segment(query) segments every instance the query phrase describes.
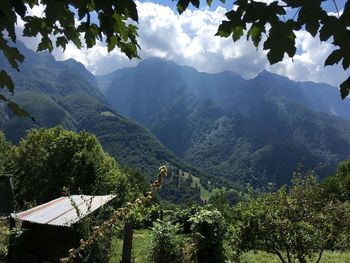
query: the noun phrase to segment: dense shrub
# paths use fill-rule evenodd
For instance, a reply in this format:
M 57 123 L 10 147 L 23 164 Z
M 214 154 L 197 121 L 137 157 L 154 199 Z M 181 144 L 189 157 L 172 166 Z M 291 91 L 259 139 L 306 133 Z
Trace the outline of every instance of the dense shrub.
M 49 129 L 33 129 L 29 131 L 26 137 L 15 148 L 11 157 L 12 161 L 11 165 L 8 169 L 14 175 L 15 197 L 17 202 L 18 208 L 24 207 L 26 202 L 35 205 L 49 201 L 60 196 L 63 186 L 67 188 L 71 194 L 109 194 L 114 193 L 118 195 L 120 203 L 123 203 L 126 193 L 126 178 L 122 173 L 119 164 L 110 156 L 105 152 L 97 138 L 92 134 L 84 132 L 78 133 L 66 130 L 60 127 Z
M 157 221 L 152 229 L 153 231 L 153 236 L 151 248 L 151 256 L 152 260 L 156 263 L 178 263 L 182 262 L 183 255 L 182 251 L 182 247 L 183 243 L 182 238 L 178 235 L 179 227 L 177 224 L 173 224 L 168 221 Z
M 315 177 L 311 174 L 304 176 L 297 173 L 293 180 L 293 185 L 289 188 L 284 187 L 273 193 L 266 193 L 257 198 L 251 200 L 237 205 L 232 212 L 233 220 L 230 230 L 229 236 L 231 240 L 231 246 L 238 253 L 253 250 L 262 250 L 267 252 L 276 254 L 282 262 L 298 262 L 302 263 L 311 262 L 319 262 L 323 252 L 327 249 L 344 249 L 349 247 L 350 211 L 349 206 L 331 197 L 325 195 L 324 191 L 317 182 Z
M 196 214 L 189 219 L 191 226 L 192 233 L 196 246 L 197 251 L 196 255 L 198 263 L 215 263 L 224 262 L 224 258 L 223 241 L 225 234 L 225 226 L 224 219 L 219 211 L 210 206 L 205 206 L 204 208 L 199 210 Z

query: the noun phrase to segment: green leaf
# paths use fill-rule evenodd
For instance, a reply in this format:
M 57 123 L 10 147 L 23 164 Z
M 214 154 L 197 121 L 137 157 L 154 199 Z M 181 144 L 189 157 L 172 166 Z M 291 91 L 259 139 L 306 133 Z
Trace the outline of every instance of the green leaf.
M 12 101 L 9 101 L 7 105 L 16 116 L 23 117 L 30 117 L 34 122 L 35 120 L 35 118 L 31 116 L 30 115 L 28 112 L 23 109 L 16 103 Z
M 9 101 L 8 100 L 4 95 L 0 94 L 0 100 L 5 102 Z
M 230 21 L 222 21 L 222 22 L 219 26 L 218 30 L 216 34 L 218 36 L 225 37 L 229 37 L 231 35 L 233 28 Z
M 66 37 L 62 36 L 58 37 L 57 36 L 56 43 L 56 47 L 62 46 L 60 47 L 64 48 L 62 49 L 65 50 L 67 43 L 68 45 L 68 39 L 67 41 Z
M 337 18 L 333 16 L 329 16 L 325 19 L 324 19 L 322 28 L 320 30 L 320 40 L 322 41 L 326 41 L 342 26 L 338 24 L 340 23 L 339 22 Z
M 210 7 L 212 3 L 213 0 L 207 0 L 207 5 Z
M 334 50 L 328 57 L 325 62 L 324 66 L 331 65 L 333 65 L 339 63 L 340 61 L 343 57 L 343 53 L 341 49 L 336 49 L 338 50 Z
M 47 36 L 43 36 L 40 43 L 38 44 L 37 51 L 38 52 L 46 50 L 49 50 L 49 52 L 52 52 L 53 48 L 52 42 Z
M 253 24 L 247 33 L 247 39 L 251 38 L 255 47 L 259 47 L 258 46 L 262 38 L 262 33 L 265 32 L 265 28 L 264 25 L 257 23 L 258 24 Z
M 0 87 L 3 88 L 6 86 L 9 91 L 13 94 L 14 90 L 14 84 L 11 78 L 7 73 L 5 70 L 1 70 L 0 73 Z
M 243 34 L 243 27 L 241 26 L 236 26 L 235 28 L 234 26 L 232 33 L 233 41 L 235 42 L 240 39 Z
M 197 8 L 199 8 L 200 4 L 200 1 L 198 0 L 191 0 L 192 5 L 196 7 Z
M 296 53 L 295 40 L 295 35 L 293 31 L 293 22 L 289 20 L 285 23 L 281 22 L 274 24 L 271 28 L 269 32 L 269 36 L 264 44 L 264 50 L 269 50 L 267 56 L 269 61 L 271 65 L 276 63 L 282 61 L 286 52 L 289 57 L 293 57 Z
M 23 1 L 19 0 L 13 0 L 12 3 L 14 7 L 16 13 L 22 17 L 24 17 L 26 12 L 26 8 Z
M 114 35 L 112 36 L 111 37 L 108 43 L 108 52 L 111 52 L 115 47 L 118 41 L 118 38 Z
M 136 3 L 132 0 L 120 0 L 118 1 L 117 2 L 117 9 L 120 14 L 125 14 L 124 10 L 128 11 L 127 12 L 127 15 L 133 20 L 137 22 L 138 22 L 138 16 Z
M 350 87 L 350 76 L 348 79 L 343 82 L 340 86 L 340 88 L 341 98 L 344 99 L 349 95 Z
M 177 4 L 177 9 L 180 15 L 181 14 L 187 9 L 187 8 L 189 4 L 190 0 L 179 0 Z
M 0 34 L 0 48 L 3 52 L 6 58 L 13 68 L 17 69 L 18 71 L 18 65 L 17 60 L 18 62 L 22 62 L 24 61 L 24 57 L 19 51 L 17 48 L 8 46 L 7 42 Z
M 305 29 L 314 37 L 315 37 L 317 33 L 320 26 L 320 21 L 322 17 L 327 16 L 327 14 L 321 7 L 321 1 L 303 1 L 300 10 L 298 14 L 298 18 L 297 20 L 300 25 L 305 25 Z
M 343 68 L 345 70 L 349 68 L 350 64 L 350 54 L 346 54 L 348 55 L 345 55 L 342 62 Z

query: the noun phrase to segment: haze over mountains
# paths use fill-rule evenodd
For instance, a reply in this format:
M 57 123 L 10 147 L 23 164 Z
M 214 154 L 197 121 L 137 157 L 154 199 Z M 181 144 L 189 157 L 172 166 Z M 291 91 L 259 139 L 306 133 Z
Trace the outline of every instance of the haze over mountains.
M 141 62 L 137 67 L 119 70 L 111 74 L 97 78 L 100 87 L 113 109 L 125 116 L 137 121 L 148 128 L 161 142 L 176 154 L 201 170 L 210 174 L 212 178 L 221 177 L 232 181 L 249 182 L 257 186 L 271 181 L 280 184 L 288 182 L 298 163 L 302 163 L 308 169 L 312 169 L 320 164 L 324 166 L 320 174 L 324 175 L 334 170 L 336 163 L 348 157 L 350 146 L 350 104 L 348 100 L 341 101 L 337 88 L 328 85 L 309 82 L 295 82 L 281 76 L 264 71 L 252 80 L 245 80 L 235 73 L 227 72 L 216 74 L 201 73 L 192 68 L 178 65 L 172 62 L 153 58 Z
M 338 162 L 347 158 L 350 151 L 350 102 L 341 100 L 337 89 L 328 85 L 308 82 L 299 83 L 265 71 L 252 80 L 246 80 L 231 71 L 214 74 L 201 73 L 192 68 L 154 58 L 143 61 L 136 67 L 119 70 L 109 75 L 96 77 L 86 70 L 83 65 L 71 59 L 59 62 L 47 53 L 36 54 L 19 42 L 18 46 L 26 57 L 20 73 L 14 72 L 1 57 L 0 66 L 10 72 L 16 84 L 16 100 L 36 118 L 36 122 L 16 117 L 5 107 L 0 112 L 0 129 L 4 131 L 8 139 L 17 142 L 25 135 L 26 130 L 35 127 L 52 127 L 58 125 L 77 131 L 85 130 L 96 134 L 106 150 L 123 164 L 134 166 L 151 178 L 160 163 L 167 162 L 174 167 L 201 177 L 202 184 L 219 186 L 250 183 L 258 187 L 270 182 L 281 184 L 289 182 L 292 173 L 300 162 L 309 170 L 321 163 L 324 167 L 320 174 L 325 175 L 334 170 Z M 181 202 L 190 196 L 195 200 L 199 200 L 199 191 L 188 179 L 173 175 L 168 180 L 168 186 L 163 189 L 163 195 L 169 200 Z
M 28 118 L 20 118 L 15 116 L 2 103 L 0 113 L 0 128 L 9 140 L 16 143 L 23 137 L 28 129 L 42 127 L 53 127 L 59 124 L 70 130 L 79 131 L 84 130 L 95 134 L 102 144 L 104 148 L 122 164 L 132 166 L 143 172 L 152 181 L 157 174 L 159 165 L 165 162 L 170 164 L 174 167 L 196 174 L 196 170 L 179 159 L 165 147 L 148 131 L 138 124 L 120 115 L 113 110 L 97 87 L 94 76 L 81 64 L 71 59 L 66 61 L 57 62 L 49 53 L 42 53 L 38 54 L 28 49 L 19 42 L 17 48 L 26 56 L 25 62 L 21 65 L 21 71 L 17 72 L 8 65 L 4 58 L 0 56 L 0 66 L 10 72 L 15 84 L 15 95 L 14 99 L 36 119 L 35 123 Z M 180 201 L 178 191 L 184 192 L 184 199 L 188 195 L 192 196 L 194 200 L 199 199 L 199 193 L 187 185 L 187 190 L 180 189 L 172 183 L 171 179 L 168 185 L 172 190 L 167 199 Z M 163 190 L 167 192 L 167 187 Z

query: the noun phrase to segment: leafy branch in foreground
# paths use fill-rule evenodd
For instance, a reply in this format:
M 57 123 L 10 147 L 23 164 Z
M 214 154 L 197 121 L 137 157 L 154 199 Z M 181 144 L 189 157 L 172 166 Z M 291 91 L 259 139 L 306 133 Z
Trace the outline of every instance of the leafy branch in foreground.
M 52 0 L 2 0 L 0 7 L 0 49 L 11 66 L 19 72 L 19 63 L 24 62 L 24 57 L 17 48 L 12 46 L 7 39 L 7 37 L 15 44 L 17 38 L 15 28 L 18 18 L 24 21 L 23 37 L 35 37 L 40 36 L 41 40 L 37 47 L 37 51 L 43 51 L 47 50 L 51 53 L 54 47 L 62 47 L 64 51 L 69 42 L 74 43 L 76 47 L 81 48 L 82 44 L 81 36 L 83 37 L 87 48 L 93 47 L 97 41 L 102 41 L 106 43 L 109 52 L 117 47 L 129 58 L 138 58 L 137 50 L 139 46 L 136 39 L 137 35 L 137 27 L 130 20 L 138 23 L 138 15 L 136 7 L 136 3 L 132 0 L 121 0 L 117 1 L 111 0 L 98 1 L 92 0 L 64 0 L 60 1 Z M 0 75 L 0 86 L 3 90 L 5 87 L 9 92 L 13 94 L 14 86 L 12 79 L 5 70 L 1 70 Z M 2 94 L 0 94 L 0 102 L 6 102 L 9 107 L 16 115 L 23 116 L 30 116 L 27 112 L 21 108 L 14 102 L 9 100 Z M 30 15 L 29 9 L 42 5 L 43 9 L 41 16 Z M 8 36 L 3 35 L 7 32 Z
M 232 36 L 234 42 L 242 37 L 245 31 L 247 39 L 252 41 L 256 48 L 263 39 L 263 35 L 267 36 L 263 44 L 263 49 L 268 51 L 267 57 L 271 65 L 283 60 L 286 53 L 291 58 L 296 54 L 295 31 L 307 30 L 314 38 L 318 38 L 323 42 L 333 38 L 332 43 L 336 49 L 328 57 L 325 61 L 325 66 L 337 64 L 341 62 L 344 70 L 348 69 L 350 64 L 350 54 L 349 50 L 350 40 L 350 2 L 346 1 L 341 15 L 337 5 L 335 5 L 337 15 L 330 13 L 323 9 L 321 0 L 314 1 L 294 0 L 287 0 L 275 1 L 269 4 L 268 3 L 244 0 L 238 0 L 233 3 L 237 8 L 226 13 L 227 20 L 223 21 L 220 26 L 216 35 L 224 37 Z M 350 88 L 350 77 L 340 85 L 341 96 L 343 99 L 349 94 Z M 289 15 L 294 12 L 294 15 Z
M 152 199 L 153 194 L 156 190 L 161 188 L 164 178 L 167 173 L 167 169 L 164 165 L 159 167 L 158 177 L 151 185 L 151 190 L 145 193 L 143 197 L 137 199 L 133 202 L 129 202 L 126 207 L 122 207 L 116 210 L 107 221 L 102 224 L 104 225 L 96 226 L 93 231 L 90 235 L 88 239 L 84 240 L 80 240 L 80 245 L 78 248 L 74 248 L 70 249 L 68 257 L 60 259 L 60 263 L 70 263 L 74 262 L 75 258 L 80 256 L 82 251 L 94 242 L 100 237 L 115 224 L 120 221 L 124 219 L 135 209 L 145 204 L 147 200 Z

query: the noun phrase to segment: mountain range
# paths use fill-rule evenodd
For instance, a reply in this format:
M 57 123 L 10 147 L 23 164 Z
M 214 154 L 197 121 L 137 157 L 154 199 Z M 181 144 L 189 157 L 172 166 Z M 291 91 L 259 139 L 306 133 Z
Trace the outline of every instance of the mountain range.
M 244 184 L 249 183 L 258 187 L 270 182 L 280 185 L 288 182 L 300 163 L 307 169 L 317 169 L 320 177 L 333 172 L 338 162 L 348 157 L 350 150 L 350 100 L 341 101 L 338 89 L 329 85 L 310 82 L 296 82 L 282 76 L 265 71 L 261 72 L 257 77 L 247 80 L 232 72 L 224 72 L 213 74 L 199 72 L 192 67 L 178 65 L 171 61 L 152 58 L 141 62 L 135 67 L 118 70 L 110 74 L 96 78 L 99 88 L 114 110 L 148 128 L 159 140 L 164 145 L 178 156 L 207 175 L 210 183 L 237 182 Z
M 261 72 L 257 77 L 247 80 L 230 71 L 213 74 L 204 73 L 187 66 L 180 66 L 173 62 L 154 58 L 143 60 L 135 67 L 121 69 L 104 76 L 94 76 L 81 64 L 73 60 L 57 61 L 48 53 L 36 53 L 26 48 L 21 42 L 17 46 L 26 57 L 19 73 L 13 70 L 1 56 L 0 66 L 11 74 L 16 86 L 15 100 L 35 117 L 36 121 L 16 117 L 3 104 L 0 113 L 0 128 L 12 142 L 17 143 L 30 128 L 62 126 L 70 130 L 92 132 L 98 137 L 104 148 L 122 164 L 132 166 L 143 172 L 151 181 L 159 165 L 165 162 L 172 168 L 166 186 L 162 189 L 161 196 L 169 201 L 181 203 L 190 200 L 199 201 L 200 187 L 199 182 L 208 189 L 215 187 L 244 187 L 247 183 L 257 187 L 262 187 L 271 182 L 277 185 L 288 183 L 300 163 L 307 169 L 319 169 L 318 174 L 322 177 L 334 171 L 338 162 L 347 158 L 350 151 L 350 100 L 341 101 L 337 88 L 324 84 L 292 81 L 285 77 L 265 71 Z
M 181 202 L 186 199 L 193 200 L 199 200 L 199 190 L 189 185 L 182 185 L 179 189 L 179 177 L 172 170 L 180 170 L 189 172 L 194 175 L 201 176 L 198 171 L 183 161 L 160 143 L 149 131 L 133 121 L 122 116 L 113 110 L 97 87 L 95 77 L 81 64 L 72 59 L 64 61 L 56 61 L 50 53 L 36 53 L 26 48 L 20 41 L 16 46 L 25 56 L 25 61 L 20 68 L 20 72 L 13 70 L 4 58 L 0 56 L 0 68 L 5 69 L 11 76 L 15 84 L 15 101 L 24 108 L 35 118 L 34 122 L 29 118 L 21 118 L 14 115 L 5 105 L 1 104 L 0 115 L 0 128 L 5 134 L 7 139 L 15 143 L 25 136 L 27 130 L 32 128 L 49 127 L 61 125 L 68 129 L 76 131 L 87 131 L 95 134 L 102 144 L 105 150 L 113 156 L 123 165 L 132 166 L 139 170 L 150 180 L 154 180 L 157 175 L 159 165 L 165 163 L 171 168 L 167 184 L 160 193 L 165 199 L 176 202 Z

